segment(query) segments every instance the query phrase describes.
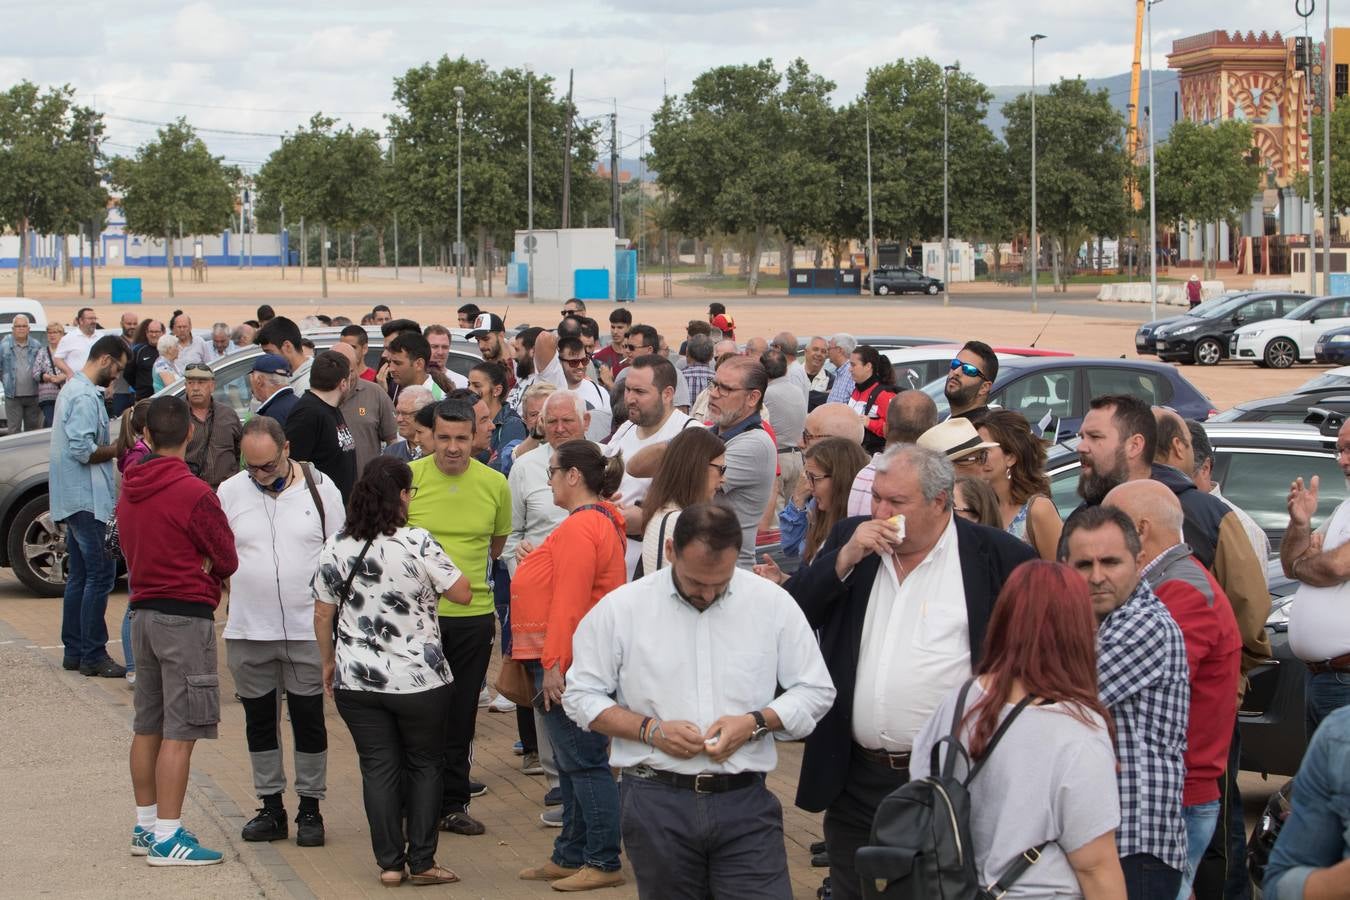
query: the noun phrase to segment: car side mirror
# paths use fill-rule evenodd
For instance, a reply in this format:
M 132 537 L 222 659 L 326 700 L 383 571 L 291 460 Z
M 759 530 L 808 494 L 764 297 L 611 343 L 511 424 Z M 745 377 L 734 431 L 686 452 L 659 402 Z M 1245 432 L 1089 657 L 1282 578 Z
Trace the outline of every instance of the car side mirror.
M 1315 324 L 1318 320 L 1316 315 L 1312 315 L 1308 320 L 1310 324 Z
M 1234 313 L 1231 320 L 1234 325 L 1240 325 L 1246 321 L 1246 316 L 1240 313 Z

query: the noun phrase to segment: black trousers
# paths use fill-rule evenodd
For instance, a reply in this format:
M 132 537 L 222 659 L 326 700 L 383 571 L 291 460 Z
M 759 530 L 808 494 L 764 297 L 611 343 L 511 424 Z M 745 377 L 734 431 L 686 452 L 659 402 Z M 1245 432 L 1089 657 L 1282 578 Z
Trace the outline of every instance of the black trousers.
M 824 831 L 830 859 L 830 880 L 833 900 L 858 900 L 862 896 L 860 879 L 854 862 L 857 850 L 870 842 L 873 820 L 879 805 L 886 796 L 909 780 L 908 769 L 895 769 L 867 760 L 855 752 L 850 760 L 849 773 L 844 790 L 825 812 Z
M 1244 809 L 1237 781 L 1240 756 L 1240 731 L 1235 723 L 1227 764 L 1227 771 L 1219 778 L 1220 798 L 1220 813 L 1211 841 L 1202 858 L 1193 885 L 1193 891 L 1197 900 L 1252 900 L 1251 878 L 1246 863 L 1246 838 Z
M 467 617 L 439 617 L 439 623 L 443 652 L 454 677 L 445 726 L 441 815 L 466 811 L 469 804 L 469 776 L 472 744 L 475 732 L 479 693 L 489 666 L 495 634 L 495 616 L 490 614 Z
M 363 797 L 376 861 L 382 870 L 397 870 L 407 865 L 412 872 L 422 872 L 434 865 L 438 838 L 445 717 L 453 687 L 444 686 L 430 690 L 408 694 L 339 689 L 334 692 L 336 708 L 350 731 L 358 753 L 363 785 Z

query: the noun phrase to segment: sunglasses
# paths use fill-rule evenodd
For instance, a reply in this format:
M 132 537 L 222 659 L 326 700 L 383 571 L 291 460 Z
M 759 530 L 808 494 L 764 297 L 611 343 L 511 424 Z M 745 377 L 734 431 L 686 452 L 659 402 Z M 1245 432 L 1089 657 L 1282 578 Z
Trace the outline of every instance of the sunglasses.
M 635 353 L 646 349 L 645 345 L 637 345 L 630 343 L 626 343 L 624 346 L 625 350 L 631 353 Z
M 585 366 L 589 361 L 585 356 L 580 358 L 560 358 L 561 362 L 566 365 L 573 368 L 579 368 Z
M 964 362 L 958 359 L 952 359 L 950 365 L 950 370 L 955 371 L 959 370 L 965 376 L 984 380 L 988 380 L 984 375 L 979 368 L 972 364 Z

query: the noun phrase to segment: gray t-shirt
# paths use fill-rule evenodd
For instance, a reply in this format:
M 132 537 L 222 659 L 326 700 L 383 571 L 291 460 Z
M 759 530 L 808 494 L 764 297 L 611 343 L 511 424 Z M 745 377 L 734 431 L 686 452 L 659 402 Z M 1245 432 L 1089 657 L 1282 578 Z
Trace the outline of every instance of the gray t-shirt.
M 1065 703 L 1042 706 L 1028 706 L 1008 730 L 971 785 L 971 836 L 981 883 L 988 884 L 1000 876 L 1023 851 L 1050 840 L 1038 862 L 1027 869 L 1006 896 L 1010 898 L 1082 897 L 1081 888 L 1066 855 L 1119 826 L 1120 817 L 1115 755 L 1104 722 L 1090 712 L 1091 726 L 1070 714 Z M 959 687 L 944 700 L 914 740 L 910 773 L 914 780 L 928 776 L 930 751 L 935 741 L 949 732 Z M 978 681 L 967 696 L 967 711 L 982 695 Z M 969 742 L 969 724 L 963 732 L 963 742 Z M 1013 707 L 1005 703 L 1003 716 Z
M 14 346 L 15 356 L 15 397 L 26 397 L 35 396 L 38 391 L 37 382 L 32 373 L 32 366 L 34 354 L 37 350 L 36 342 L 31 337 L 25 345 L 20 345 L 16 342 Z
M 807 404 L 805 396 L 796 384 L 785 376 L 769 382 L 763 401 L 769 412 L 769 417 L 780 448 L 799 447 L 802 441 Z
M 762 428 L 755 428 L 736 435 L 726 444 L 725 457 L 726 470 L 723 494 L 725 501 L 733 508 L 742 527 L 743 542 L 737 565 L 748 570 L 753 564 L 758 524 L 769 501 L 777 467 L 777 456 L 774 442 Z

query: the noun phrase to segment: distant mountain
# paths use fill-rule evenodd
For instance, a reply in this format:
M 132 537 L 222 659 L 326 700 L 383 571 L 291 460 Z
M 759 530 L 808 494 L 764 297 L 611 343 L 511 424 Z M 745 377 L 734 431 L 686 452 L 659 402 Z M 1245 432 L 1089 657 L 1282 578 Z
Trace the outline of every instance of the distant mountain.
M 1154 123 L 1155 139 L 1160 142 L 1165 139 L 1176 119 L 1178 84 L 1178 72 L 1165 69 L 1153 72 L 1154 88 L 1153 97 L 1157 115 Z M 993 96 L 985 122 L 1002 139 L 1006 120 L 1003 114 L 1004 104 L 1029 91 L 1030 86 L 989 86 Z M 1089 89 L 1095 91 L 1105 88 L 1109 92 L 1113 106 L 1128 120 L 1130 73 L 1125 73 L 1105 78 L 1085 79 Z M 1146 138 L 1147 124 L 1145 110 L 1148 105 L 1148 71 L 1143 71 L 1141 75 L 1139 104 L 1140 108 L 1139 125 Z M 1048 92 L 1049 85 L 1037 84 L 1038 95 Z

